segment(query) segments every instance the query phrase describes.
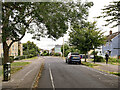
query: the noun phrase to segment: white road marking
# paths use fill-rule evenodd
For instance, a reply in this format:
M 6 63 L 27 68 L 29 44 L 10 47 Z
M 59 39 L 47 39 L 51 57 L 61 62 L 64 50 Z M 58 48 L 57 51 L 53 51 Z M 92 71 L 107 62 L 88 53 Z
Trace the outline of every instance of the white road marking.
M 49 69 L 50 77 L 53 89 L 54 90 L 55 90 L 55 87 L 53 77 L 50 67 L 50 63 L 49 65 Z

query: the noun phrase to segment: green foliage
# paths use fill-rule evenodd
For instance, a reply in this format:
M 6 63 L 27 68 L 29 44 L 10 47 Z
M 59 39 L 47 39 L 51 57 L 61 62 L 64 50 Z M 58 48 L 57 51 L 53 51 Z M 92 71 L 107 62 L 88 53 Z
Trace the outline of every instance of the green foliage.
M 120 19 L 119 15 L 120 17 L 120 12 L 119 14 L 120 10 L 120 1 L 118 0 L 119 1 L 114 1 L 109 4 L 108 6 L 104 6 L 104 9 L 101 10 L 103 10 L 102 15 L 97 17 L 98 18 L 105 18 L 105 21 L 108 23 L 104 25 L 107 26 L 111 24 L 113 24 L 111 28 L 118 27 L 116 26 L 120 25 L 120 21 L 117 20 Z
M 48 38 L 57 39 L 62 36 L 67 32 L 68 26 L 66 22 L 70 21 L 72 24 L 78 22 L 83 19 L 83 20 L 87 18 L 88 14 L 88 9 L 94 4 L 91 2 L 86 2 L 82 4 L 81 2 L 74 3 L 74 2 L 36 2 L 3 2 L 2 5 L 2 22 L 3 28 L 2 26 L 3 34 L 3 41 L 6 41 L 7 38 L 9 38 L 14 41 L 19 40 L 24 37 L 25 33 L 27 32 L 33 34 L 33 39 L 41 40 L 40 39 L 40 37 L 44 37 L 47 36 Z M 36 26 L 36 28 L 33 27 Z M 9 19 L 10 18 L 12 19 Z
M 69 42 L 83 53 L 85 54 L 92 49 L 93 49 L 93 46 L 96 48 L 101 45 L 105 43 L 105 41 L 104 43 L 105 38 L 103 34 L 105 33 L 101 32 L 102 31 L 97 29 L 99 28 L 96 28 L 96 22 L 91 23 L 89 22 L 84 22 L 84 25 L 83 26 L 79 25 L 72 26 L 74 27 L 73 28 L 71 32 L 69 33 L 70 39 L 69 37 Z
M 43 56 L 49 56 L 49 53 L 43 53 Z
M 118 62 L 118 60 L 119 59 L 115 58 L 110 57 L 109 60 L 109 62 Z
M 54 56 L 61 56 L 61 54 L 59 53 L 54 53 Z
M 14 56 L 9 56 L 9 61 L 11 64 L 14 60 Z
M 90 67 L 99 66 L 99 64 L 96 64 L 88 62 L 82 62 L 83 65 Z
M 65 58 L 70 52 L 76 52 L 80 53 L 80 50 L 79 50 L 72 46 L 69 46 L 66 42 L 64 45 L 64 54 Z M 61 48 L 61 51 L 63 51 L 63 45 Z
M 101 56 L 95 56 L 95 62 L 105 62 L 105 59 Z M 93 59 L 93 61 L 94 61 L 94 60 Z
M 90 54 L 93 55 L 94 55 L 94 52 L 96 56 L 98 52 L 99 51 L 94 51 Z
M 57 39 L 65 34 L 68 28 L 68 26 L 67 22 L 69 22 L 72 24 L 79 23 L 86 20 L 88 15 L 88 9 L 94 4 L 91 2 L 87 2 L 83 3 L 79 2 L 76 3 L 72 2 L 2 2 L 2 20 L 0 20 L 1 23 L 2 21 L 2 38 L 3 46 L 5 54 L 4 56 L 5 58 L 4 62 L 6 63 L 9 55 L 8 54 L 9 49 L 13 43 L 19 41 L 24 37 L 25 33 L 28 33 L 33 34 L 33 37 L 31 38 L 35 39 L 40 40 L 41 37 L 46 37 L 54 39 L 54 40 Z M 8 45 L 6 41 L 9 39 L 13 41 Z M 28 53 L 34 53 L 34 48 Z M 27 52 L 24 52 L 24 54 L 27 54 Z
M 29 62 L 13 62 L 11 65 L 11 74 L 12 74 L 20 70 L 25 66 L 31 63 Z
M 28 55 L 37 56 L 39 54 L 40 50 L 37 46 L 35 46 L 37 45 L 32 42 L 28 41 L 28 42 L 23 44 L 23 53 L 24 55 Z

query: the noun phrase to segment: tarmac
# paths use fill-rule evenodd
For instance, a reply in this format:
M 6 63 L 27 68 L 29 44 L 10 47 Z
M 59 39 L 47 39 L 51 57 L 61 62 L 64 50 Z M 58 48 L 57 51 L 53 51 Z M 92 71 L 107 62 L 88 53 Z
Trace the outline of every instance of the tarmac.
M 11 75 L 11 80 L 5 82 L 4 80 L 1 84 L 0 82 L 0 87 L 1 85 L 3 90 L 13 89 L 24 88 L 22 89 L 28 88 L 32 88 L 35 80 L 36 80 L 37 75 L 40 69 L 41 65 L 44 61 L 44 57 L 39 57 L 39 58 L 31 60 L 19 60 L 22 62 L 32 62 L 32 63 L 24 67 L 24 68 L 17 72 Z M 101 65 L 94 68 L 99 69 L 111 72 L 119 72 L 119 67 L 118 65 L 114 65 L 110 64 L 100 63 L 96 62 L 96 64 L 100 64 Z M 1 80 L 3 78 L 1 77 L 0 77 Z M 83 58 L 82 61 L 84 61 Z M 93 63 L 95 62 L 90 62 Z M 16 60 L 15 62 L 17 62 Z
M 15 73 L 11 75 L 11 80 L 7 81 L 3 81 L 2 84 L 2 89 L 5 90 L 12 89 L 16 89 L 20 88 L 21 90 L 21 88 L 26 89 L 24 88 L 29 88 L 29 89 L 33 87 L 34 83 L 34 81 L 35 81 L 39 71 L 40 71 L 41 64 L 43 63 L 44 59 L 40 57 L 39 58 L 31 60 L 20 60 L 20 62 L 32 62 L 32 63 L 26 66 L 22 69 Z M 15 62 L 17 62 L 16 60 Z

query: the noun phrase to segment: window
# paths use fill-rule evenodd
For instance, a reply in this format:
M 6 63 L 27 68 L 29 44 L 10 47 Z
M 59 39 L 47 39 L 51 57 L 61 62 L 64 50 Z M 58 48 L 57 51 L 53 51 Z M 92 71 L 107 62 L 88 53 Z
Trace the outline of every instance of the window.
M 14 50 L 14 44 L 12 47 L 12 50 Z

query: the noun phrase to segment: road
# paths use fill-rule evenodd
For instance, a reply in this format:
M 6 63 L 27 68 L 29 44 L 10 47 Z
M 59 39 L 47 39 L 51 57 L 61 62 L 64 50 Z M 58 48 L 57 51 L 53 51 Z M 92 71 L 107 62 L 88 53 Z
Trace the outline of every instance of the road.
M 58 57 L 44 57 L 44 61 L 45 65 L 40 79 L 39 80 L 38 89 L 41 88 L 50 88 L 54 90 L 57 88 L 118 88 L 118 77 L 113 75 L 102 72 L 92 68 L 90 68 L 86 66 L 82 65 L 70 64 L 66 64 L 64 60 L 62 58 Z

